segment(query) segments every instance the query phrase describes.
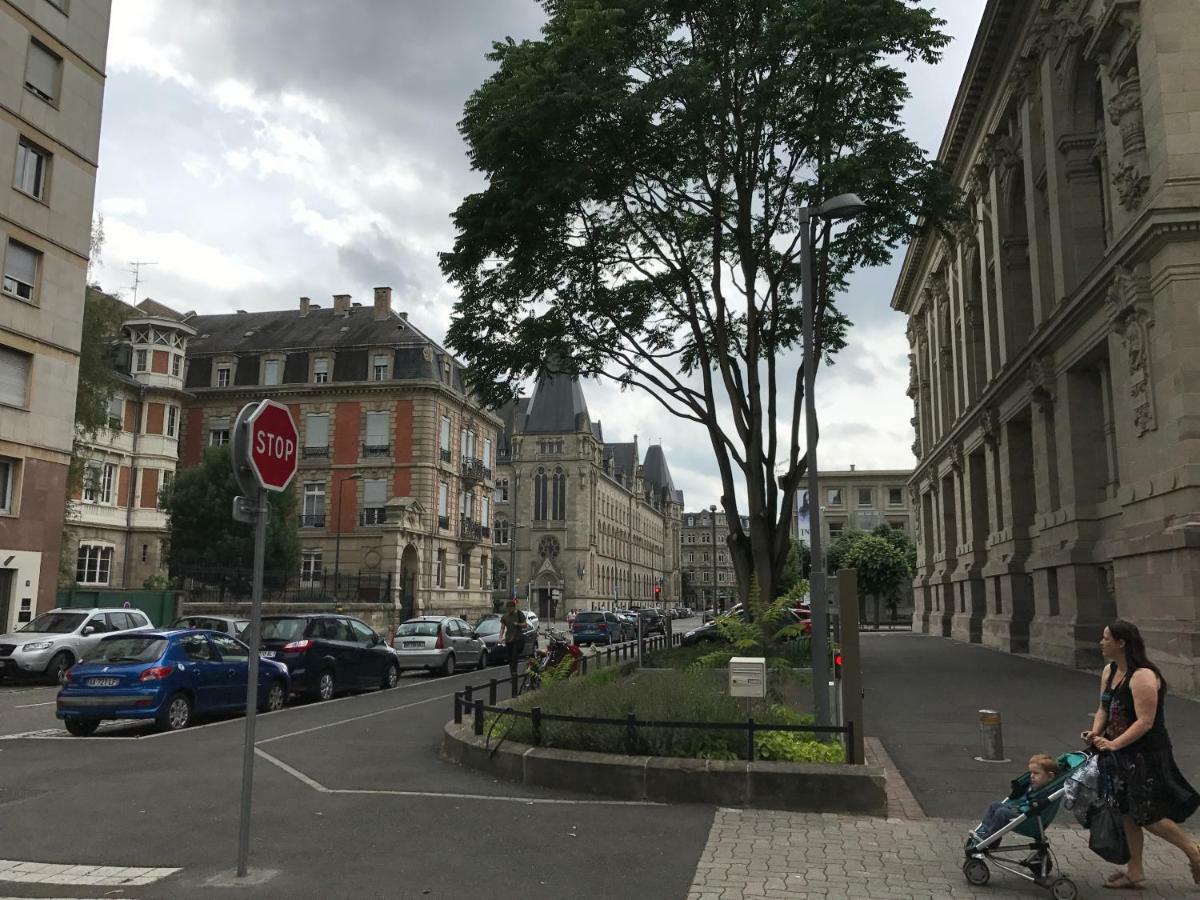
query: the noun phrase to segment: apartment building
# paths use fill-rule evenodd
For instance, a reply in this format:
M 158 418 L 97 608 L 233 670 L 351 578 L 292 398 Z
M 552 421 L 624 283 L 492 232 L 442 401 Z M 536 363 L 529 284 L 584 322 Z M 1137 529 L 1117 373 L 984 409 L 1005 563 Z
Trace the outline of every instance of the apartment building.
M 912 470 L 861 470 L 852 465 L 847 469 L 818 472 L 820 517 L 824 547 L 847 530 L 870 531 L 883 524 L 904 532 L 912 539 L 914 523 L 907 484 L 912 475 Z M 801 495 L 797 535 L 808 544 L 807 490 Z
M 376 288 L 372 306 L 362 306 L 346 294 L 334 295 L 332 306 L 323 309 L 306 297 L 293 310 L 189 316 L 184 321 L 197 332 L 187 343 L 185 388 L 192 396 L 183 415 L 181 466 L 198 465 L 207 447 L 229 444 L 233 422 L 245 403 L 268 397 L 288 405 L 301 435 L 300 468 L 294 482 L 303 561 L 295 577 L 301 585 L 332 585 L 331 593 L 345 600 L 344 590 L 327 576 L 365 573 L 387 577 L 398 615 L 446 612 L 468 615 L 492 609 L 492 502 L 499 418 L 480 407 L 466 391 L 463 366 L 408 321 L 407 313 L 393 311 L 391 288 Z
M 724 610 L 738 602 L 739 595 L 736 577 L 728 549 L 729 519 L 724 512 L 702 509 L 697 512 L 683 512 L 682 519 L 680 553 L 684 587 L 683 602 L 694 608 Z M 744 516 L 740 518 L 742 530 L 749 532 L 749 519 Z
M 0 0 L 0 203 L 0 529 L 0 632 L 9 631 L 54 604 L 59 572 L 69 465 L 74 435 L 74 407 L 100 131 L 110 11 L 110 0 Z

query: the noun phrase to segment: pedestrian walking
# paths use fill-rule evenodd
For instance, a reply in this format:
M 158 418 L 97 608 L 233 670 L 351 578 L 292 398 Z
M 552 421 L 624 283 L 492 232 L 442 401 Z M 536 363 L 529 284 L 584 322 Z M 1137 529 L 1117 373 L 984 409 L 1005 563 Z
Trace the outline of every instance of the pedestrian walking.
M 1111 757 L 1101 762 L 1112 783 L 1113 798 L 1121 815 L 1129 850 L 1128 866 L 1109 875 L 1104 886 L 1111 889 L 1139 889 L 1144 886 L 1143 851 L 1143 828 L 1180 849 L 1187 857 L 1194 882 L 1200 885 L 1200 846 L 1180 827 L 1200 806 L 1200 797 L 1178 770 L 1165 724 L 1164 707 L 1167 685 L 1157 667 L 1148 659 L 1143 639 L 1136 625 L 1119 619 L 1104 629 L 1100 644 L 1102 655 L 1108 662 L 1101 674 L 1101 698 L 1090 729 L 1080 736 L 1099 751 L 1111 751 Z
M 527 622 L 525 615 L 518 607 L 515 600 L 511 599 L 507 602 L 505 611 L 501 618 L 502 627 L 504 631 L 502 638 L 508 651 L 508 662 L 511 678 L 515 678 L 519 660 L 524 654 L 524 633 Z

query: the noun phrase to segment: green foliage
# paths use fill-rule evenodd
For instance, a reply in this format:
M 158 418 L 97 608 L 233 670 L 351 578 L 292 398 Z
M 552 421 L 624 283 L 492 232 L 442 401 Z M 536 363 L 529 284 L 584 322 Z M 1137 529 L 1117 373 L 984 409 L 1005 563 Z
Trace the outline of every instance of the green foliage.
M 810 573 L 811 561 L 811 553 L 807 544 L 797 540 L 791 540 L 790 546 L 784 570 L 776 585 L 776 593 L 791 597 L 804 596 L 796 591 L 797 585 L 804 584 L 804 593 L 807 593 L 807 579 Z
M 77 432 L 85 438 L 93 438 L 102 429 L 108 429 L 108 405 L 121 382 L 114 368 L 113 350 L 120 333 L 121 325 L 129 309 L 122 301 L 95 288 L 87 287 L 85 296 L 83 320 L 83 334 L 87 337 L 81 342 L 79 368 L 79 382 L 76 396 L 75 419 Z
M 763 603 L 756 575 L 752 579 L 746 603 L 749 616 L 745 619 L 735 615 L 723 615 L 716 619 L 716 626 L 729 646 L 712 650 L 695 660 L 694 665 L 699 668 L 717 668 L 727 665 L 730 656 L 760 656 L 766 658 L 769 669 L 780 670 L 806 666 L 810 657 L 809 638 L 803 634 L 803 626 L 788 612 L 794 601 L 786 597 L 780 597 L 768 605 Z
M 835 539 L 830 544 L 826 551 L 826 562 L 828 574 L 832 575 L 845 566 L 845 560 L 852 548 L 867 532 L 854 529 L 846 529 Z
M 145 579 L 143 583 L 143 589 L 148 590 L 165 590 L 173 587 L 171 580 L 167 577 L 161 574 L 153 574 Z
M 883 538 L 900 551 L 906 561 L 910 578 L 916 574 L 916 547 L 914 543 L 904 531 L 894 528 L 886 523 L 882 523 L 870 533 Z
M 890 598 L 897 594 L 905 583 L 911 579 L 911 571 L 901 551 L 884 538 L 873 534 L 863 536 L 853 544 L 844 560 L 844 565 L 857 569 L 859 595 Z
M 200 467 L 178 471 L 167 507 L 170 533 L 169 563 L 172 573 L 184 568 L 207 567 L 226 569 L 250 569 L 253 563 L 253 526 L 232 520 L 232 501 L 240 492 L 233 473 L 229 447 L 209 448 Z M 265 569 L 269 571 L 291 574 L 298 571 L 300 552 L 295 513 L 295 494 L 290 487 L 282 493 L 268 493 L 272 516 L 268 520 Z

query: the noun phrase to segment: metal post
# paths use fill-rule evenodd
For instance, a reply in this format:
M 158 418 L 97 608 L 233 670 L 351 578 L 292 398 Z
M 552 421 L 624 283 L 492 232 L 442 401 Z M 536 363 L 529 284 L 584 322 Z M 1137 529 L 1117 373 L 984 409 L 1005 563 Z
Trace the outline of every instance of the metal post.
M 843 713 L 840 718 L 851 730 L 847 738 L 847 762 L 853 764 L 864 764 L 865 758 L 863 717 L 864 713 L 864 697 L 858 622 L 857 571 L 852 568 L 845 568 L 838 571 L 837 579 L 840 614 L 840 650 L 842 654 L 842 674 L 840 685 Z
M 752 762 L 755 758 L 755 722 L 752 716 L 748 718 L 747 739 L 747 760 Z
M 462 694 L 458 691 L 454 691 L 454 724 L 462 724 Z
M 243 754 L 243 772 L 238 851 L 237 877 L 246 877 L 250 837 L 256 714 L 258 702 L 258 689 L 259 649 L 261 637 L 261 614 L 267 528 L 269 513 L 266 490 L 260 488 L 256 493 L 256 514 L 252 585 L 252 603 L 248 638 L 249 652 L 247 675 L 245 730 Z
M 484 732 L 484 703 L 482 699 L 474 700 L 474 733 L 481 736 Z
M 710 519 L 712 539 L 712 555 L 713 599 L 713 605 L 714 615 L 719 614 L 718 601 L 717 581 L 718 577 L 717 560 L 716 531 L 716 505 L 710 505 Z
M 1002 725 L 1000 712 L 995 710 L 984 709 L 979 711 L 979 717 L 982 751 L 982 755 L 974 759 L 983 762 L 1011 762 L 1004 755 L 1002 735 Z
M 814 391 L 815 376 L 818 362 L 815 349 L 815 321 L 816 285 L 812 247 L 812 231 L 815 221 L 810 212 L 801 223 L 802 313 L 807 482 L 809 494 L 810 526 L 810 593 L 812 624 L 811 644 L 815 719 L 817 726 L 831 725 L 829 694 L 830 668 L 828 636 L 828 604 L 826 596 L 825 571 L 822 551 L 817 454 L 818 432 Z
M 496 678 L 489 679 L 489 705 L 495 706 L 497 702 L 497 691 L 498 683 Z

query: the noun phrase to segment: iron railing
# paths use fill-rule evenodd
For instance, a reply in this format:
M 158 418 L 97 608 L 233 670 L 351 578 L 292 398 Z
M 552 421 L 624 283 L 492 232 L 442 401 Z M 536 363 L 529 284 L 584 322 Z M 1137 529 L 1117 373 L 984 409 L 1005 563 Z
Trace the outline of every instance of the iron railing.
M 387 520 L 386 512 L 386 508 L 382 507 L 370 507 L 360 511 L 358 524 L 361 526 L 373 526 L 385 524 Z
M 474 521 L 468 517 L 464 516 L 460 518 L 459 536 L 464 540 L 475 542 L 481 541 L 484 537 L 482 524 Z
M 391 451 L 390 444 L 369 444 L 363 443 L 361 446 L 361 454 L 362 458 L 376 458 L 389 456 Z
M 464 479 L 477 482 L 487 480 L 492 477 L 492 470 L 480 459 L 473 457 L 463 456 L 461 463 L 461 474 Z
M 328 446 L 314 447 L 306 446 L 302 448 L 301 456 L 306 459 L 313 458 L 328 458 L 330 454 L 330 449 Z
M 326 524 L 326 513 L 318 514 L 302 514 L 298 516 L 298 524 L 300 528 L 324 528 Z

